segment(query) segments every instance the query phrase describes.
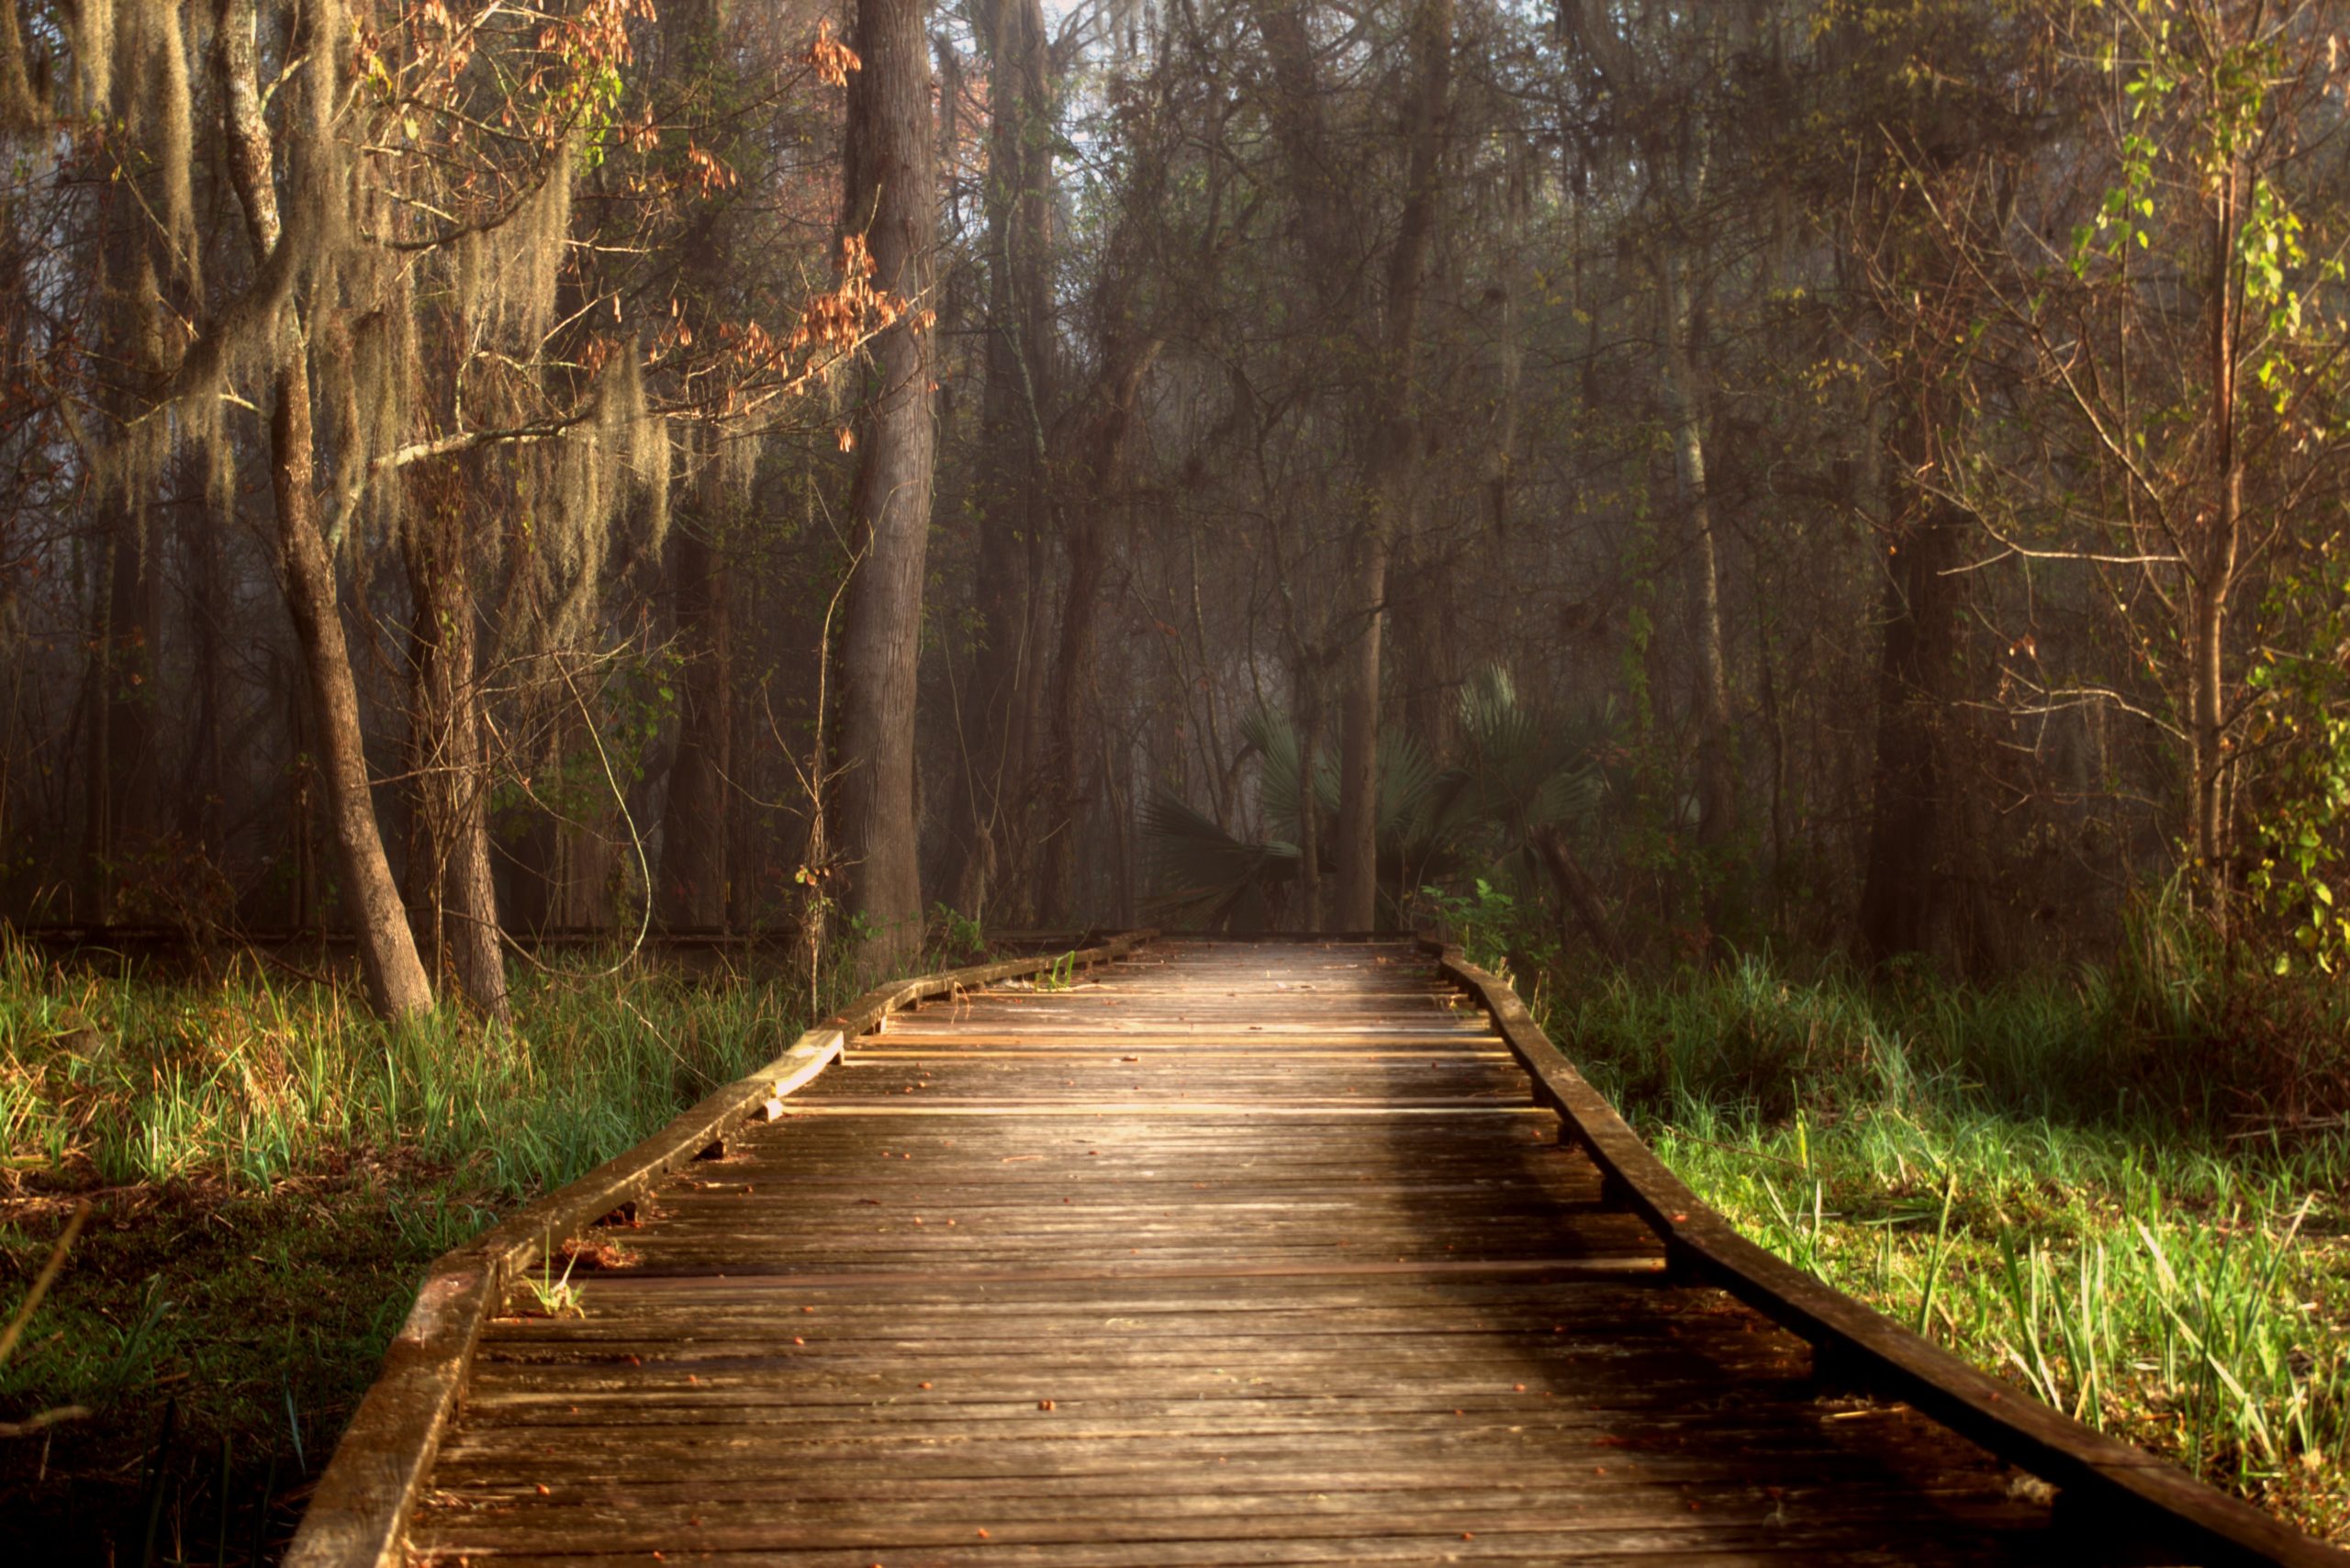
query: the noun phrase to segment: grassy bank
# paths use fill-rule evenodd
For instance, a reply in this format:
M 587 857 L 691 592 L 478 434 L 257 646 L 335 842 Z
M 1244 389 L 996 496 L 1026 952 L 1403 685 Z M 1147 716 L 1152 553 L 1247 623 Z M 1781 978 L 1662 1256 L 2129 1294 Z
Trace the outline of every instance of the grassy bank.
M 431 1258 L 476 1232 L 506 1206 L 573 1177 L 644 1137 L 680 1107 L 783 1050 L 812 1012 L 804 984 L 708 977 L 642 965 L 606 974 L 589 958 L 552 969 L 516 968 L 514 1027 L 497 1031 L 457 1018 L 392 1031 L 366 1018 L 346 977 L 301 978 L 241 958 L 212 975 L 131 971 L 98 959 L 58 965 L 0 935 L 0 1261 L 10 1282 L 0 1299 L 11 1309 L 82 1199 L 94 1210 L 60 1280 L 0 1372 L 0 1422 L 73 1406 L 89 1412 L 31 1436 L 0 1439 L 0 1518 L 50 1561 L 242 1562 L 282 1540 Z
M 2350 1135 L 2324 1111 L 2338 1052 L 2350 1052 L 2350 1013 L 2321 992 L 2230 996 L 2092 974 L 1967 991 L 1913 976 L 1872 985 L 1836 970 L 1801 980 L 1751 959 L 1718 972 L 1636 983 L 1624 978 L 1541 988 L 1547 1025 L 1687 1181 L 1779 1253 L 2079 1418 L 2163 1453 L 2325 1536 L 2350 1536 Z

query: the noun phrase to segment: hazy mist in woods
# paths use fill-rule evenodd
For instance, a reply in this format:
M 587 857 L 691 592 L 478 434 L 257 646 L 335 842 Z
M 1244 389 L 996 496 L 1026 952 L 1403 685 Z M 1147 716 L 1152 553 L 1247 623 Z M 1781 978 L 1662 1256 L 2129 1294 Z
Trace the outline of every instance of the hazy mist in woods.
M 2350 7 L 2336 0 L 0 0 L 0 1276 L 63 1281 L 0 1338 L 0 1505 L 94 1562 L 199 1561 L 184 1522 L 223 1562 L 271 1560 L 432 1257 L 619 1155 L 890 976 L 1080 948 L 1088 933 L 1427 933 L 1505 978 L 1590 1082 L 1743 1235 L 2033 1395 L 2322 1534 L 2350 1529 Z
M 892 962 L 948 911 L 998 928 L 1163 924 L 1342 930 L 1422 924 L 1483 881 L 1566 949 L 1645 962 L 1770 946 L 1989 974 L 2114 951 L 2133 909 L 2181 907 L 2272 966 L 2330 969 L 2344 947 L 2326 877 L 2344 847 L 2343 75 L 2326 6 L 1991 4 L 1156 4 L 813 6 L 606 0 L 477 18 L 359 0 L 38 4 L 15 6 L 0 68 L 14 159 L 5 195 L 6 503 L 0 513 L 0 907 L 20 924 L 357 932 L 377 1006 L 504 1008 L 499 932 L 791 926 Z

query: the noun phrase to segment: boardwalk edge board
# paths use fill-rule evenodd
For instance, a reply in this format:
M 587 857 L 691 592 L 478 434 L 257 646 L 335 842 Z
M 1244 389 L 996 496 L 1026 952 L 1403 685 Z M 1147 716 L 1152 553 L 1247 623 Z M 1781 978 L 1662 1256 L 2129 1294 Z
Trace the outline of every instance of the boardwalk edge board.
M 1748 1239 L 1674 1174 L 1551 1042 L 1507 982 L 1469 962 L 1460 949 L 1423 936 L 1422 946 L 1486 1012 L 1564 1127 L 1663 1239 L 1674 1268 L 1718 1285 L 1811 1345 L 1819 1363 L 1873 1394 L 1903 1401 L 2005 1461 L 2058 1488 L 2057 1511 L 2108 1551 L 2129 1542 L 2154 1550 L 2152 1561 L 2223 1563 L 2350 1564 L 2350 1555 L 2302 1533 L 2245 1501 L 2207 1485 L 2165 1460 L 2094 1429 L 1981 1372 L 1920 1336 L 1804 1272 Z
M 379 1377 L 362 1400 L 314 1492 L 284 1563 L 289 1568 L 396 1568 L 402 1563 L 408 1522 L 470 1369 L 482 1327 L 512 1286 L 555 1245 L 639 1199 L 660 1177 L 773 1108 L 840 1057 L 846 1044 L 905 1006 L 962 990 L 1032 976 L 1065 964 L 1086 968 L 1126 957 L 1156 933 L 1136 930 L 1069 952 L 1039 954 L 898 980 L 865 993 L 838 1014 L 805 1033 L 781 1057 L 706 1097 L 652 1137 L 440 1259 L 429 1271 L 408 1316 L 387 1348 Z

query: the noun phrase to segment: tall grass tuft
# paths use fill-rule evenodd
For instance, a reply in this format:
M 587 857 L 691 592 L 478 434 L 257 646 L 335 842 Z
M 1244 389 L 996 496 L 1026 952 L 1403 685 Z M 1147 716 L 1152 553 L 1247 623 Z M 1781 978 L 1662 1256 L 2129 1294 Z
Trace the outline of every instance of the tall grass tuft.
M 2158 1450 L 2326 1534 L 2350 1529 L 2350 1139 L 2335 1084 L 2350 1050 L 2350 998 L 2234 981 L 2149 921 L 2124 966 L 1962 989 L 1918 970 L 1871 979 L 1833 964 L 1799 975 L 1762 956 L 1659 981 L 1624 977 L 1546 987 L 1551 1034 L 1707 1199 L 1785 1257 L 2087 1422 Z
M 21 1179 L 73 1181 L 80 1172 L 106 1184 L 203 1181 L 252 1192 L 375 1151 L 450 1166 L 475 1162 L 485 1192 L 516 1197 L 566 1181 L 645 1137 L 682 1105 L 781 1052 L 811 1012 L 803 982 L 706 983 L 688 975 L 648 969 L 536 969 L 517 976 L 512 1027 L 494 1027 L 446 1011 L 396 1027 L 367 1017 L 344 988 L 237 961 L 223 980 L 198 986 L 47 962 L 23 944 L 0 934 L 0 1130 L 9 1168 Z

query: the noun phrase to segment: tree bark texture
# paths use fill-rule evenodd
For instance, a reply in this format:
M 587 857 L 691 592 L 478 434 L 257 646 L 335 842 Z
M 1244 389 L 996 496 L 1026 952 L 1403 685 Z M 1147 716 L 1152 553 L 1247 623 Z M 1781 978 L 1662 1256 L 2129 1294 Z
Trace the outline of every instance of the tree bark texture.
M 1028 845 L 1032 721 L 1045 660 L 1041 639 L 1041 537 L 1047 521 L 1047 430 L 1055 381 L 1049 266 L 1052 149 L 1050 59 L 1040 0 L 992 0 L 988 8 L 991 120 L 986 195 L 989 293 L 977 513 L 979 640 L 959 776 L 948 889 L 958 909 L 976 917 L 1019 920 L 1029 900 L 1019 871 Z
M 1697 645 L 1695 712 L 1698 720 L 1698 844 L 1707 853 L 1707 921 L 1718 935 L 1723 923 L 1722 852 L 1736 831 L 1737 803 L 1730 743 L 1731 717 L 1717 528 L 1707 487 L 1701 406 L 1691 346 L 1692 308 L 1683 258 L 1669 240 L 1658 260 L 1664 297 L 1668 400 L 1673 430 L 1677 488 L 1687 521 L 1692 554 L 1690 575 L 1691 620 Z
M 876 266 L 874 285 L 912 301 L 914 312 L 875 338 L 870 351 L 875 385 L 860 416 L 860 454 L 850 504 L 860 553 L 848 592 L 843 639 L 840 812 L 842 850 L 851 868 L 847 910 L 865 924 L 858 965 L 869 974 L 895 967 L 918 949 L 923 928 L 914 795 L 914 718 L 924 569 L 934 463 L 931 341 L 920 315 L 927 309 L 935 239 L 935 200 L 929 61 L 922 0 L 860 0 L 855 44 L 864 68 L 850 78 L 845 226 L 864 232 Z
M 1335 924 L 1343 929 L 1369 931 L 1378 924 L 1378 761 L 1382 636 L 1390 554 L 1411 509 L 1421 439 L 1416 409 L 1419 328 L 1439 193 L 1438 162 L 1450 94 L 1454 0 L 1421 0 L 1412 24 L 1412 54 L 1417 80 L 1406 115 L 1407 181 L 1398 233 L 1388 259 L 1387 289 L 1375 383 L 1368 503 L 1354 539 L 1350 646 L 1342 666 L 1339 812 L 1335 833 Z
M 488 772 L 483 735 L 475 597 L 468 569 L 465 485 L 445 474 L 409 522 L 403 550 L 414 610 L 411 704 L 411 766 L 423 843 L 409 872 L 414 903 L 420 906 L 432 970 L 453 974 L 462 993 L 483 1015 L 502 1019 L 508 1015 L 508 997 L 488 835 Z
M 1859 924 L 1862 955 L 1874 963 L 1907 953 L 1926 954 L 1975 972 L 1993 967 L 1997 936 L 1979 862 L 1982 855 L 1965 784 L 1969 728 L 1961 718 L 1965 689 L 1963 645 L 1963 580 L 1952 569 L 1961 565 L 1971 520 L 1948 501 L 1913 492 L 1890 497 L 1883 639 L 1879 664 L 1877 737 Z M 1907 476 L 1919 471 L 1925 449 L 1912 432 L 1908 452 L 1896 451 L 1888 482 L 1908 490 Z
M 670 767 L 664 815 L 657 914 L 670 927 L 723 925 L 728 913 L 731 749 L 733 730 L 731 603 L 720 545 L 711 535 L 718 521 L 714 500 L 680 517 L 669 533 L 667 563 L 681 665 L 677 749 Z
M 1091 683 L 1106 545 L 1106 521 L 1124 482 L 1125 455 L 1142 384 L 1160 345 L 1114 326 L 1106 376 L 1077 440 L 1067 484 L 1075 502 L 1063 524 L 1070 570 L 1052 689 L 1045 769 L 1046 836 L 1040 908 L 1047 924 L 1073 924 L 1079 916 L 1075 877 L 1076 845 L 1083 812 L 1080 734 L 1085 695 Z
M 159 756 L 156 752 L 154 641 L 162 623 L 160 539 L 152 536 L 144 507 L 119 499 L 108 507 L 108 537 L 104 550 L 94 663 L 96 711 L 91 728 L 84 857 L 97 919 L 115 920 L 127 861 L 152 841 L 160 826 Z
M 356 686 L 342 625 L 335 572 L 319 527 L 310 382 L 299 320 L 290 304 L 281 318 L 271 417 L 271 477 L 286 599 L 308 688 L 314 744 L 342 872 L 343 887 L 371 1003 L 380 1015 L 397 1020 L 431 1008 L 431 993 L 384 848 L 366 763 Z M 218 35 L 229 167 L 258 265 L 272 254 L 283 239 L 274 182 L 274 156 L 258 88 L 253 0 L 223 0 Z

